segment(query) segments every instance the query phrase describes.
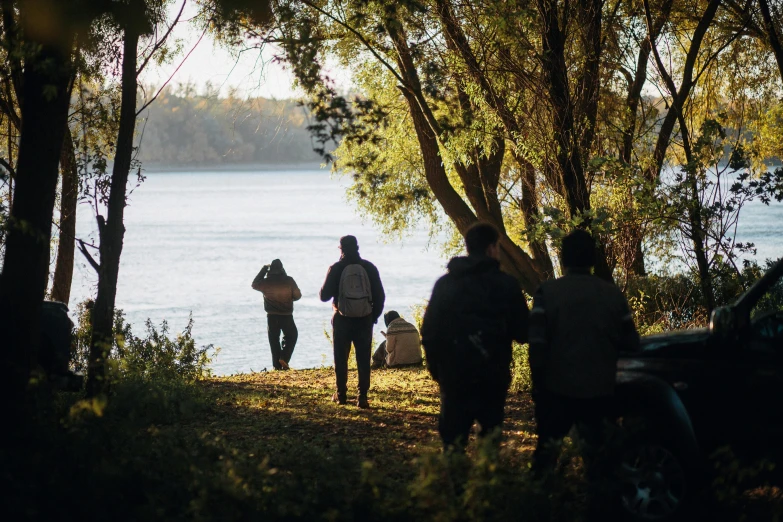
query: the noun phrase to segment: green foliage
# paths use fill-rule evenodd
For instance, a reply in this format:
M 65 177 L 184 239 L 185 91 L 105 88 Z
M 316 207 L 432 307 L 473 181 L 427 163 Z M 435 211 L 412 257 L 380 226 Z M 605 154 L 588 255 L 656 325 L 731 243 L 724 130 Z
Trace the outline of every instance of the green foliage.
M 710 456 L 709 460 L 714 472 L 711 484 L 711 489 L 713 496 L 727 507 L 736 509 L 742 512 L 742 516 L 738 520 L 753 520 L 757 518 L 758 514 L 743 508 L 748 496 L 746 492 L 753 491 L 753 495 L 764 499 L 769 508 L 763 517 L 768 520 L 780 521 L 783 516 L 783 504 L 780 490 L 775 485 L 774 475 L 778 473 L 777 456 L 766 456 L 748 461 L 737 456 L 729 446 L 723 446 L 714 451 Z
M 169 381 L 179 379 L 189 382 L 210 376 L 210 352 L 215 348 L 211 345 L 197 348 L 192 335 L 193 320 L 191 315 L 184 330 L 173 338 L 169 337 L 169 328 L 167 322 L 163 321 L 158 331 L 149 319 L 145 322 L 146 334 L 144 338 L 134 337 L 129 330 L 124 337 L 124 342 L 118 343 L 116 356 L 119 363 L 118 371 L 121 376 L 152 380 Z
M 94 304 L 93 300 L 89 299 L 77 304 L 76 314 L 76 322 L 73 334 L 70 365 L 72 370 L 83 374 L 87 373 L 89 353 L 92 333 L 90 313 Z M 119 349 L 120 344 L 125 342 L 124 340 L 132 336 L 130 329 L 130 325 L 125 322 L 123 310 L 115 309 L 114 318 L 114 335 L 111 350 L 111 354 L 116 354 Z
M 459 454 L 447 454 L 429 455 L 420 459 L 418 474 L 410 486 L 410 490 L 414 509 L 421 514 L 422 519 L 440 522 L 473 521 L 496 521 L 515 520 L 524 512 L 524 520 L 535 521 L 551 520 L 546 497 L 559 495 L 560 487 L 546 492 L 526 473 L 509 466 L 487 438 L 480 446 L 474 458 Z M 575 516 L 579 509 L 571 511 L 571 516 Z
M 528 355 L 528 350 L 529 346 L 526 344 L 523 345 L 515 342 L 513 345 L 512 365 L 511 369 L 512 373 L 511 391 L 518 392 L 530 392 L 532 389 L 532 380 L 530 370 Z
M 626 293 L 634 318 L 637 329 L 641 335 L 645 335 L 686 328 L 706 326 L 709 319 L 704 312 L 698 283 L 688 274 L 674 274 L 670 275 L 651 275 L 644 277 L 632 277 L 626 283 Z
M 671 330 L 699 327 L 707 327 L 709 320 L 703 306 L 704 299 L 701 293 L 698 276 L 695 272 L 655 274 L 643 277 L 632 277 L 623 282 L 625 286 L 625 292 L 632 310 L 637 328 L 642 335 L 660 333 Z M 772 266 L 771 259 L 763 266 L 749 262 L 744 263 L 739 273 L 732 264 L 724 263 L 713 269 L 713 289 L 717 306 L 730 304 L 738 298 Z M 778 282 L 762 299 L 754 309 L 754 313 L 783 309 L 783 283 Z
M 344 139 L 333 153 L 335 159 L 333 170 L 351 179 L 352 183 L 348 189 L 348 196 L 356 205 L 362 215 L 367 215 L 386 236 L 399 237 L 423 221 L 435 232 L 441 217 L 428 185 L 415 131 L 406 111 L 396 102 L 399 94 L 393 77 L 378 67 L 365 65 L 358 74 L 375 104 L 387 107 L 387 113 L 379 125 L 371 127 L 374 139 L 362 139 L 355 137 Z
M 265 373 L 191 383 L 127 378 L 114 383 L 112 396 L 84 402 L 78 394 L 60 394 L 52 404 L 28 410 L 32 416 L 7 432 L 7 442 L 0 450 L 0 486 L 5 494 L 4 514 L 11 520 L 54 520 L 63 518 L 88 521 L 176 520 L 223 521 L 243 520 L 404 521 L 584 521 L 585 482 L 577 444 L 566 442 L 555 479 L 544 484 L 532 480 L 528 467 L 534 439 L 530 395 L 517 393 L 509 395 L 504 439 L 499 452 L 490 439 L 469 445 L 468 456 L 440 454 L 436 430 L 437 389 L 422 368 L 380 370 L 373 373 L 373 410 L 366 411 L 350 406 L 338 407 L 329 400 L 334 373 L 331 369 Z M 719 485 L 727 495 L 698 513 L 714 521 L 736 520 L 736 515 L 753 507 L 763 519 L 781 505 L 750 501 L 743 493 L 760 475 L 742 472 L 746 464 L 728 464 Z M 350 386 L 356 382 L 352 371 Z
M 164 321 L 157 329 L 149 319 L 145 323 L 146 333 L 145 337 L 138 337 L 133 334 L 130 326 L 125 320 L 122 310 L 115 310 L 114 336 L 109 358 L 110 379 L 114 381 L 125 380 L 138 380 L 146 382 L 191 382 L 211 376 L 210 362 L 216 351 L 212 344 L 198 348 L 192 336 L 193 320 L 191 316 L 184 330 L 172 338 L 169 334 L 168 322 Z M 84 373 L 87 369 L 87 364 L 91 334 L 90 320 L 91 300 L 78 305 L 78 318 L 73 343 L 71 363 L 72 369 Z

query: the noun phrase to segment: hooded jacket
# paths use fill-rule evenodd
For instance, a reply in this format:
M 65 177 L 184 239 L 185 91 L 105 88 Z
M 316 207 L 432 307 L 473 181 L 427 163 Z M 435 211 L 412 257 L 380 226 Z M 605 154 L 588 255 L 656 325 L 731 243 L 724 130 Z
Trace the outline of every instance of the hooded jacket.
M 263 293 L 264 297 L 264 308 L 267 314 L 276 315 L 293 315 L 293 302 L 301 299 L 301 292 L 297 285 L 292 277 L 288 276 L 283 268 L 277 269 L 270 269 L 265 265 L 252 282 L 252 288 Z
M 423 319 L 421 335 L 429 369 L 434 379 L 443 386 L 460 385 L 452 380 L 460 361 L 455 361 L 449 352 L 457 336 L 464 334 L 464 317 L 478 317 L 484 325 L 492 325 L 489 338 L 492 345 L 489 351 L 489 365 L 491 369 L 491 379 L 500 386 L 508 386 L 510 382 L 510 366 L 512 358 L 512 341 L 523 343 L 527 341 L 528 310 L 522 291 L 516 279 L 502 272 L 497 260 L 481 255 L 473 255 L 465 257 L 455 257 L 448 263 L 448 273 L 440 278 L 435 285 Z

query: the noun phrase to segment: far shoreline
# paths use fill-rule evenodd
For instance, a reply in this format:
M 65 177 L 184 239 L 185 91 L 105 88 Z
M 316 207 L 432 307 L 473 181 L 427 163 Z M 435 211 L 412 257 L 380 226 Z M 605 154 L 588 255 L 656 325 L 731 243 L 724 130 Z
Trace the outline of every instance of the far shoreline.
M 278 164 L 262 163 L 222 164 L 196 164 L 190 165 L 150 164 L 146 165 L 142 164 L 142 171 L 145 175 L 150 174 L 156 174 L 198 172 L 248 172 L 259 171 L 263 172 L 278 171 L 305 171 L 322 170 L 325 172 L 330 172 L 324 163 L 312 162 L 302 162 L 300 163 L 282 163 Z

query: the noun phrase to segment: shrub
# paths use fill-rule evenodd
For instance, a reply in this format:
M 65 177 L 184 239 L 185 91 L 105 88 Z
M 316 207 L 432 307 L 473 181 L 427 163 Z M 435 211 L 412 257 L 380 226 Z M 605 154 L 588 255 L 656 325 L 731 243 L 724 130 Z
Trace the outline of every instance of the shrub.
M 119 374 L 123 377 L 131 377 L 149 380 L 161 380 L 166 381 L 181 380 L 189 382 L 211 376 L 209 351 L 214 349 L 213 344 L 197 348 L 192 335 L 193 320 L 191 315 L 184 330 L 174 338 L 169 337 L 169 328 L 167 322 L 163 321 L 158 331 L 149 319 L 145 322 L 146 336 L 142 338 L 132 335 L 129 328 L 124 338 L 118 341 L 116 352 Z
M 662 273 L 639 277 L 633 277 L 623 282 L 638 330 L 643 335 L 672 330 L 707 326 L 709 321 L 696 274 L 690 273 Z M 731 304 L 740 296 L 772 266 L 772 261 L 768 261 L 762 266 L 754 262 L 745 262 L 738 271 L 733 265 L 725 263 L 719 264 L 713 268 L 713 282 L 717 306 Z M 779 282 L 756 306 L 757 311 L 783 308 L 783 282 Z
M 212 344 L 198 348 L 192 336 L 193 320 L 191 315 L 184 330 L 174 337 L 170 337 L 168 323 L 164 320 L 157 329 L 149 319 L 145 322 L 146 334 L 143 338 L 134 335 L 121 310 L 115 310 L 114 335 L 109 363 L 111 380 L 131 379 L 190 382 L 211 376 L 209 365 L 212 357 L 217 351 Z M 78 305 L 77 323 L 73 338 L 71 366 L 74 371 L 86 373 L 91 335 L 90 313 L 92 308 L 92 301 L 88 300 Z

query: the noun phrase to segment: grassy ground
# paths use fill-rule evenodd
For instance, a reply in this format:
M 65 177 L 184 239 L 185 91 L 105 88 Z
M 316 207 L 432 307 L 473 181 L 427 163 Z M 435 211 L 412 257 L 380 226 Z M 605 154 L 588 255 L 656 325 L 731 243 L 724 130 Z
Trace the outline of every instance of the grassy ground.
M 373 370 L 370 395 L 371 410 L 362 410 L 357 407 L 350 391 L 348 405 L 340 406 L 330 400 L 335 387 L 333 369 L 293 370 L 282 372 L 265 372 L 213 379 L 204 384 L 215 405 L 207 415 L 194 424 L 194 428 L 208 428 L 221 434 L 232 444 L 248 450 L 258 447 L 267 448 L 271 461 L 290 450 L 290 444 L 305 443 L 310 447 L 325 452 L 347 452 L 361 461 L 370 461 L 389 478 L 404 483 L 413 478 L 416 468 L 410 464 L 415 458 L 440 452 L 441 446 L 437 431 L 439 403 L 437 386 L 422 367 Z M 531 403 L 528 395 L 513 394 L 509 399 L 506 411 L 504 454 L 520 466 L 527 461 L 535 443 Z M 356 390 L 357 376 L 354 370 L 349 375 L 348 390 Z
M 0 448 L 0 489 L 5 495 L 4 509 L 12 520 L 136 521 L 141 520 L 223 521 L 234 520 L 423 521 L 455 522 L 581 520 L 585 489 L 574 448 L 566 445 L 561 477 L 545 489 L 530 480 L 527 467 L 535 441 L 530 395 L 516 392 L 509 396 L 501 455 L 499 459 L 487 459 L 474 439 L 469 446 L 469 460 L 444 460 L 437 432 L 438 388 L 423 368 L 387 369 L 372 372 L 371 410 L 330 402 L 334 387 L 333 368 L 260 373 L 203 380 L 192 384 L 172 381 L 127 379 L 117 382 L 112 395 L 102 404 L 81 400 L 79 393 L 60 396 L 50 415 L 43 415 L 7 452 Z M 694 520 L 752 520 L 773 520 L 782 510 L 780 490 L 732 490 L 734 479 L 724 484 L 727 495 L 700 508 Z M 356 371 L 349 371 L 349 389 L 356 390 Z M 744 472 L 730 462 L 730 477 Z
M 229 446 L 251 454 L 265 454 L 267 466 L 282 473 L 302 475 L 309 459 L 338 464 L 346 474 L 340 476 L 355 506 L 357 499 L 355 491 L 368 484 L 381 486 L 372 499 L 381 518 L 418 516 L 426 518 L 436 512 L 445 520 L 507 519 L 504 510 L 482 513 L 450 512 L 441 504 L 451 502 L 459 508 L 468 509 L 470 499 L 457 500 L 449 493 L 438 499 L 420 498 L 415 506 L 416 488 L 430 489 L 419 495 L 436 497 L 451 485 L 446 481 L 438 482 L 438 470 L 431 467 L 441 448 L 437 430 L 439 402 L 437 386 L 423 368 L 387 369 L 372 371 L 371 410 L 361 410 L 355 404 L 355 396 L 349 391 L 349 404 L 341 407 L 330 400 L 335 387 L 333 368 L 258 373 L 213 379 L 202 383 L 213 406 L 189 428 L 220 434 Z M 512 507 L 518 502 L 526 511 L 525 520 L 548 520 L 550 511 L 553 520 L 578 520 L 584 491 L 575 450 L 566 448 L 571 464 L 564 467 L 564 475 L 559 491 L 530 492 L 526 471 L 535 443 L 532 401 L 528 393 L 511 393 L 507 403 L 501 459 L 505 473 L 488 479 L 478 487 L 497 488 L 497 495 Z M 734 491 L 729 502 L 708 503 L 695 511 L 716 520 L 740 520 L 744 512 L 747 519 L 772 520 L 779 507 L 779 491 L 757 490 L 748 492 Z M 468 454 L 475 460 L 479 459 L 477 444 L 473 435 Z M 349 372 L 349 390 L 356 390 L 356 371 Z M 312 480 L 322 480 L 322 469 L 313 471 Z M 521 497 L 513 501 L 507 499 L 516 488 Z M 482 503 L 489 504 L 498 500 L 489 495 Z

